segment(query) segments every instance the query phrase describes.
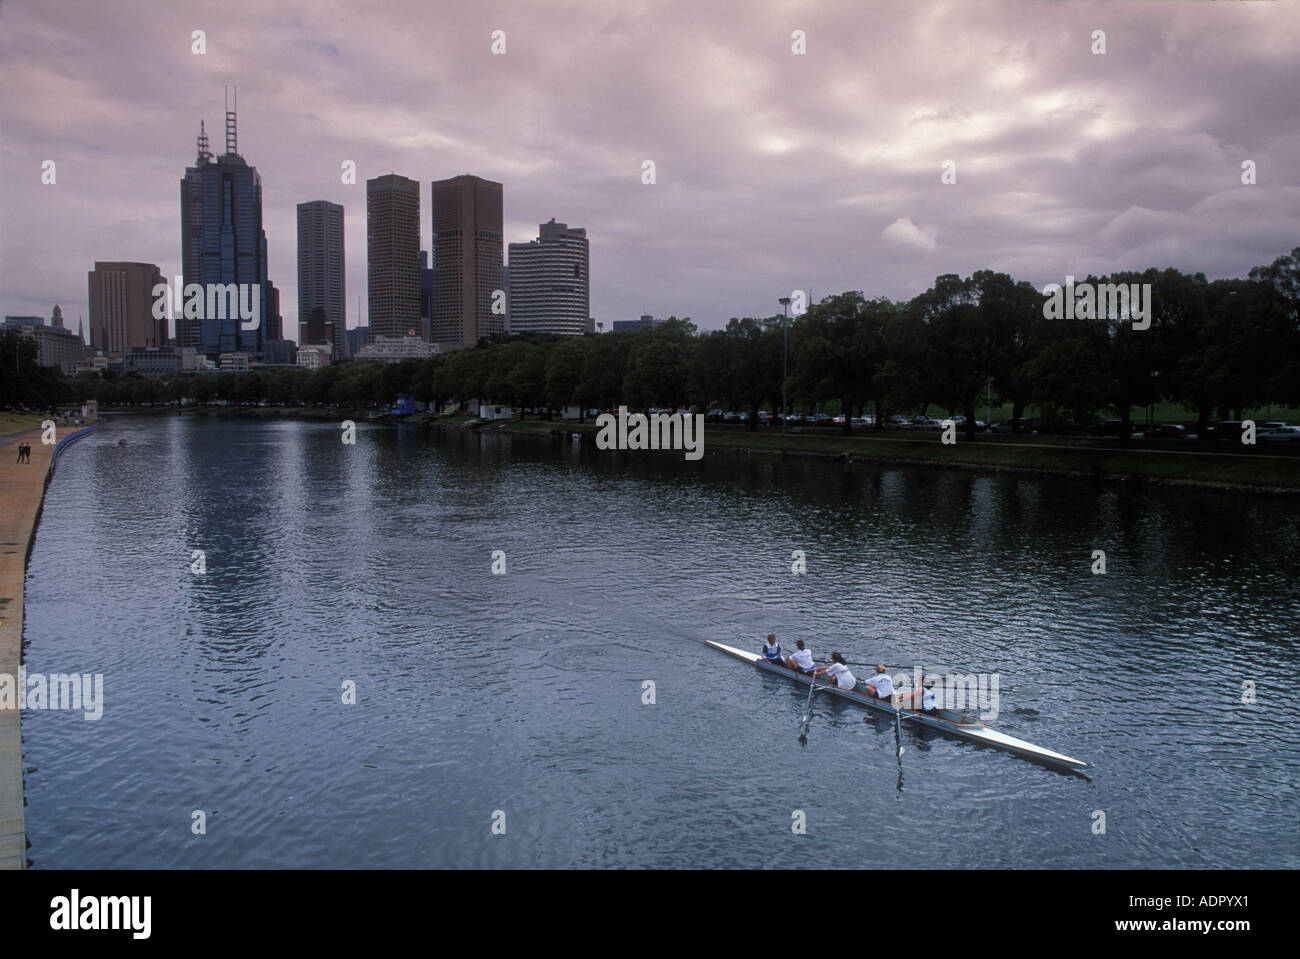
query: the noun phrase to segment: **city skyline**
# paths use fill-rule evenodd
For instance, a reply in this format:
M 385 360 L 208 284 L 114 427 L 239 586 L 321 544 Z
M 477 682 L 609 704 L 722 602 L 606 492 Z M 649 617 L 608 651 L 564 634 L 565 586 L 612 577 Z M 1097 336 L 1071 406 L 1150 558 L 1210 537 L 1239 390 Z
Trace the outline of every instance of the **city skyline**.
M 688 316 L 713 329 L 734 315 L 773 316 L 792 288 L 909 298 L 944 273 L 993 268 L 1041 286 L 1069 274 L 1170 266 L 1218 277 L 1243 274 L 1300 236 L 1300 122 L 1288 91 L 1299 87 L 1296 8 L 1286 4 L 1199 4 L 1114 7 L 936 4 L 904 10 L 792 4 L 758 13 L 730 3 L 703 11 L 668 2 L 612 14 L 590 4 L 522 11 L 495 3 L 468 10 L 403 4 L 370 14 L 363 29 L 347 4 L 288 5 L 273 12 L 241 3 L 171 12 L 135 4 L 43 6 L 18 0 L 0 10 L 0 72 L 13 94 L 2 140 L 0 313 L 32 315 L 61 302 L 71 325 L 89 312 L 82 278 L 96 260 L 157 263 L 165 277 L 178 273 L 175 179 L 191 161 L 199 119 L 219 119 L 223 87 L 240 88 L 240 151 L 262 176 L 270 278 L 293 305 L 297 203 L 319 198 L 351 207 L 345 245 L 362 250 L 365 180 L 394 171 L 423 183 L 468 172 L 506 184 L 504 243 L 528 242 L 549 217 L 586 226 L 601 251 L 591 313 L 605 327 L 646 314 Z M 364 291 L 366 264 L 354 256 L 346 285 Z M 348 304 L 349 329 L 369 315 L 364 302 Z M 492 54 L 492 32 L 505 31 L 505 53 Z M 55 163 L 56 183 L 40 183 L 46 160 Z M 1096 30 L 1106 31 L 1107 52 L 1094 54 Z M 205 53 L 193 53 L 195 29 L 204 30 Z M 1244 162 L 1254 164 L 1255 184 L 1242 184 Z M 644 162 L 655 162 L 655 183 L 643 183 Z M 347 162 L 355 163 L 355 184 L 340 181 Z M 433 249 L 423 222 L 419 248 Z M 940 182 L 950 160 L 956 183 Z

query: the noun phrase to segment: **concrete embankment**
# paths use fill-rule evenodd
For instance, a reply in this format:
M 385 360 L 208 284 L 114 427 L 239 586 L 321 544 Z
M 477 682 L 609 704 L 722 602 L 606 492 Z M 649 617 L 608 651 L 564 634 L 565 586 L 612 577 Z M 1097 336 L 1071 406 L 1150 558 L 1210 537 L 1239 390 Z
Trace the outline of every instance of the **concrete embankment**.
M 16 693 L 22 654 L 23 600 L 26 563 L 41 510 L 45 491 L 57 457 L 67 443 L 93 430 L 91 426 L 63 435 L 57 445 L 44 445 L 40 428 L 0 436 L 0 677 L 9 677 Z M 0 869 L 23 869 L 27 863 L 23 802 L 23 774 L 19 708 L 14 704 L 13 708 L 0 708 Z M 18 462 L 18 447 L 25 442 L 31 446 L 30 462 Z

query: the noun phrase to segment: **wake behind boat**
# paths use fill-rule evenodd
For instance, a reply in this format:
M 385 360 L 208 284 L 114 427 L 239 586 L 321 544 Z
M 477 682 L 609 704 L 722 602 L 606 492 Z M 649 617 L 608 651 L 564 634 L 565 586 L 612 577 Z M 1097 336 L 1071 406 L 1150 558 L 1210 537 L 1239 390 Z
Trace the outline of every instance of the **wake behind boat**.
M 913 708 L 897 708 L 889 701 L 876 699 L 868 694 L 818 682 L 817 689 L 839 696 L 861 706 L 897 717 L 906 722 L 938 729 L 946 733 L 1011 753 L 1058 768 L 1078 771 L 1090 767 L 1088 763 L 993 730 L 976 718 L 944 709 L 930 715 Z M 805 684 L 813 684 L 814 678 L 795 671 L 785 666 L 768 662 L 760 655 L 713 641 L 705 641 L 711 646 L 739 659 L 752 663 L 760 669 Z

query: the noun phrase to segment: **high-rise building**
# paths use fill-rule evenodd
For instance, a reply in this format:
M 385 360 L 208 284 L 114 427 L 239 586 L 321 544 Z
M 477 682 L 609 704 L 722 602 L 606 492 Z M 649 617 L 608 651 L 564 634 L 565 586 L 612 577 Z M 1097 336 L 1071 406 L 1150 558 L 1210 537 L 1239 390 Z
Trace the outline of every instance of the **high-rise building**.
M 154 287 L 163 283 L 159 267 L 153 264 L 129 262 L 97 262 L 88 274 L 91 345 L 92 349 L 119 355 L 132 347 L 157 347 L 167 345 L 167 325 L 165 317 L 161 320 L 154 317 Z
M 369 324 L 370 335 L 400 336 L 415 335 L 420 329 L 419 228 L 419 183 L 394 173 L 367 180 L 367 259 Z
M 271 339 L 281 339 L 283 323 L 280 311 L 280 303 L 279 292 L 274 283 L 268 280 L 264 288 L 266 323 L 263 341 Z
M 313 310 L 319 308 L 333 327 L 335 336 L 334 355 L 340 358 L 344 356 L 345 303 L 346 299 L 344 239 L 344 207 L 339 204 L 319 200 L 297 204 L 298 319 L 300 324 L 311 316 Z
M 553 219 L 539 226 L 539 239 L 526 243 L 509 244 L 509 312 L 511 333 L 536 332 L 575 335 L 593 331 L 590 314 L 589 247 L 585 229 L 571 228 Z
M 182 248 L 183 283 L 203 285 L 206 303 L 212 285 L 243 284 L 251 306 L 253 286 L 259 304 L 255 329 L 243 330 L 238 310 L 224 310 L 227 316 L 206 315 L 198 320 L 198 348 L 212 359 L 224 353 L 242 352 L 260 356 L 267 333 L 267 243 L 262 221 L 262 185 L 257 169 L 249 165 L 237 151 L 236 112 L 226 109 L 226 152 L 213 159 L 202 121 L 197 144 L 197 160 L 181 180 Z
M 500 312 L 493 312 L 495 295 L 504 285 L 503 260 L 503 185 L 470 174 L 432 182 L 432 215 L 434 271 L 433 338 L 442 352 L 476 345 L 480 337 L 506 332 L 503 295 Z
M 369 330 L 368 326 L 361 326 L 346 330 L 345 335 L 346 345 L 346 356 L 349 358 L 355 358 L 359 353 L 361 349 L 368 341 L 368 336 Z

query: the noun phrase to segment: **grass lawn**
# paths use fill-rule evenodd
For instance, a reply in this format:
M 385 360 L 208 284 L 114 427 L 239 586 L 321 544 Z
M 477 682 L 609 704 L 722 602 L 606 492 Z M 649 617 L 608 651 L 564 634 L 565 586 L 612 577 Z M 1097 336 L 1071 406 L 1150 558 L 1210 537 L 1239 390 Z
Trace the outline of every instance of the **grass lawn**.
M 46 419 L 51 418 L 46 414 L 17 414 L 5 413 L 0 415 L 0 438 L 32 429 L 39 428 L 41 423 Z M 61 422 L 61 418 L 56 418 L 56 422 Z

